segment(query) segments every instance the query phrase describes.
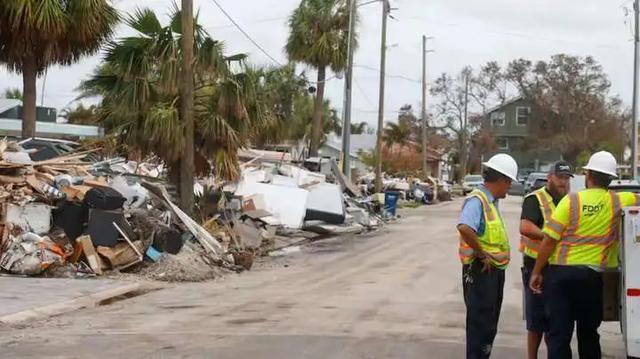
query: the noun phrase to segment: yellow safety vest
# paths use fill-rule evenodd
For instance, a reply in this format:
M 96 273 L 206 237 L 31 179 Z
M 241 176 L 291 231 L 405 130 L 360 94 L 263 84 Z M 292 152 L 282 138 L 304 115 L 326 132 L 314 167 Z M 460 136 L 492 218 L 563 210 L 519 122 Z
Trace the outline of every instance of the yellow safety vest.
M 552 214 L 556 207 L 552 197 L 544 187 L 531 193 L 525 197 L 536 196 L 538 200 L 541 212 L 543 216 L 543 220 L 545 223 L 550 219 Z M 520 243 L 520 252 L 532 258 L 537 259 L 539 248 L 541 241 L 522 235 Z
M 547 225 L 561 234 L 561 238 L 554 252 L 549 260 L 549 264 L 564 265 L 580 265 L 604 268 L 615 268 L 618 264 L 618 250 L 619 244 L 618 235 L 622 209 L 620 195 L 613 192 L 590 190 L 585 190 L 569 195 L 569 223 L 562 231 L 562 226 L 550 220 Z
M 500 215 L 493 203 L 489 201 L 487 196 L 481 190 L 475 190 L 467 197 L 467 201 L 472 198 L 478 198 L 482 203 L 484 222 L 485 226 L 484 233 L 478 237 L 481 248 L 488 254 L 494 266 L 503 270 L 508 265 L 510 258 L 510 248 L 506 230 L 504 224 Z M 473 249 L 460 237 L 459 252 L 459 258 L 463 264 L 471 264 L 476 257 Z

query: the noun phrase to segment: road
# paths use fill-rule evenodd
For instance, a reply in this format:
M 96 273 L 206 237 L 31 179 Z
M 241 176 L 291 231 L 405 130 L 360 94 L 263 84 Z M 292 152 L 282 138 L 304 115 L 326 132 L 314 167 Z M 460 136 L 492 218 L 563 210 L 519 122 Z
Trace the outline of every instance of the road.
M 318 242 L 296 254 L 267 261 L 256 270 L 206 283 L 183 284 L 103 306 L 30 323 L 0 328 L 0 347 L 5 358 L 268 358 L 464 358 L 464 309 L 461 292 L 460 265 L 457 258 L 457 238 L 454 227 L 461 200 L 410 211 L 398 222 L 373 235 Z M 493 358 L 524 358 L 525 331 L 521 316 L 521 297 L 520 260 L 514 249 L 513 261 L 507 272 L 503 310 Z M 520 198 L 514 197 L 503 201 L 502 206 L 513 248 L 517 248 Z M 622 344 L 614 323 L 602 328 L 604 350 L 608 358 L 621 357 Z

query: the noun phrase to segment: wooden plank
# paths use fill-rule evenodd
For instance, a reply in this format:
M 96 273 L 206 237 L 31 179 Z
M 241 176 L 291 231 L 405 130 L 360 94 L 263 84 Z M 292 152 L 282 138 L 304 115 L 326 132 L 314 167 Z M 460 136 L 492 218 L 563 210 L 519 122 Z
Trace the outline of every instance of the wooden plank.
M 11 183 L 16 184 L 22 184 L 26 182 L 26 180 L 25 176 L 14 176 L 0 175 L 0 183 L 5 184 Z
M 80 242 L 84 255 L 87 260 L 90 267 L 96 275 L 102 275 L 102 266 L 100 260 L 100 258 L 96 252 L 90 237 L 88 234 L 83 236 L 79 237 L 75 240 Z
M 96 152 L 101 150 L 103 148 L 97 148 L 89 150 L 73 153 L 42 161 L 35 162 L 34 165 L 37 166 L 45 164 L 60 164 L 67 161 L 76 160 L 84 158 L 88 154 Z
M 34 174 L 35 175 L 37 179 L 46 183 L 53 186 L 55 182 L 55 179 L 53 175 L 52 174 L 39 172 L 36 171 Z
M 135 251 L 141 261 L 143 259 L 143 255 L 142 254 L 134 245 L 131 240 L 127 235 L 116 223 L 117 222 L 112 222 L 113 225 L 116 229 L 123 237 L 133 250 Z
M 55 176 L 59 174 L 60 173 L 49 166 L 40 166 L 37 168 L 40 173 L 44 173 L 49 174 Z
M 98 246 L 97 251 L 99 255 L 105 258 L 111 268 L 116 269 L 123 269 L 143 261 L 143 257 L 137 254 L 143 249 L 144 245 L 141 241 L 137 241 L 132 244 L 120 243 L 113 247 L 114 248 Z
M 83 182 L 84 185 L 92 187 L 109 187 L 109 185 L 107 182 L 98 180 L 91 180 L 85 179 Z
M 44 183 L 36 178 L 34 175 L 30 175 L 26 177 L 26 182 L 36 191 L 41 194 L 46 194 L 46 192 L 44 188 Z
M 84 198 L 87 192 L 93 188 L 93 187 L 81 185 L 71 185 L 73 186 L 64 187 L 62 188 L 62 192 L 64 192 L 69 200 L 76 199 L 82 201 Z

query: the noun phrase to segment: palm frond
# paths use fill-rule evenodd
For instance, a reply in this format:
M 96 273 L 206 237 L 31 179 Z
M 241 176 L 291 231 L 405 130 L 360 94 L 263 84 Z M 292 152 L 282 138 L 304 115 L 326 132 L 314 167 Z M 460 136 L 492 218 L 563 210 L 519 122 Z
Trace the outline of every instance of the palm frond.
M 151 9 L 147 8 L 142 9 L 138 8 L 131 14 L 130 14 L 126 20 L 127 25 L 140 33 L 151 37 L 159 34 L 162 30 L 162 26 L 160 22 L 155 13 Z

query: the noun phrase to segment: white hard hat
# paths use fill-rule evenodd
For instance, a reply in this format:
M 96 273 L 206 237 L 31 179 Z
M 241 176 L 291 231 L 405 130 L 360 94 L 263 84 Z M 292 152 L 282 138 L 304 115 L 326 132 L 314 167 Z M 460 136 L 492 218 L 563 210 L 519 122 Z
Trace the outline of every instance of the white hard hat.
M 617 162 L 614 156 L 610 153 L 606 151 L 602 151 L 595 153 L 591 156 L 587 165 L 583 167 L 583 169 L 597 172 L 609 175 L 617 179 Z
M 504 154 L 496 154 L 486 162 L 482 162 L 484 166 L 492 169 L 510 178 L 514 181 L 517 181 L 518 167 L 517 163 L 510 155 Z

